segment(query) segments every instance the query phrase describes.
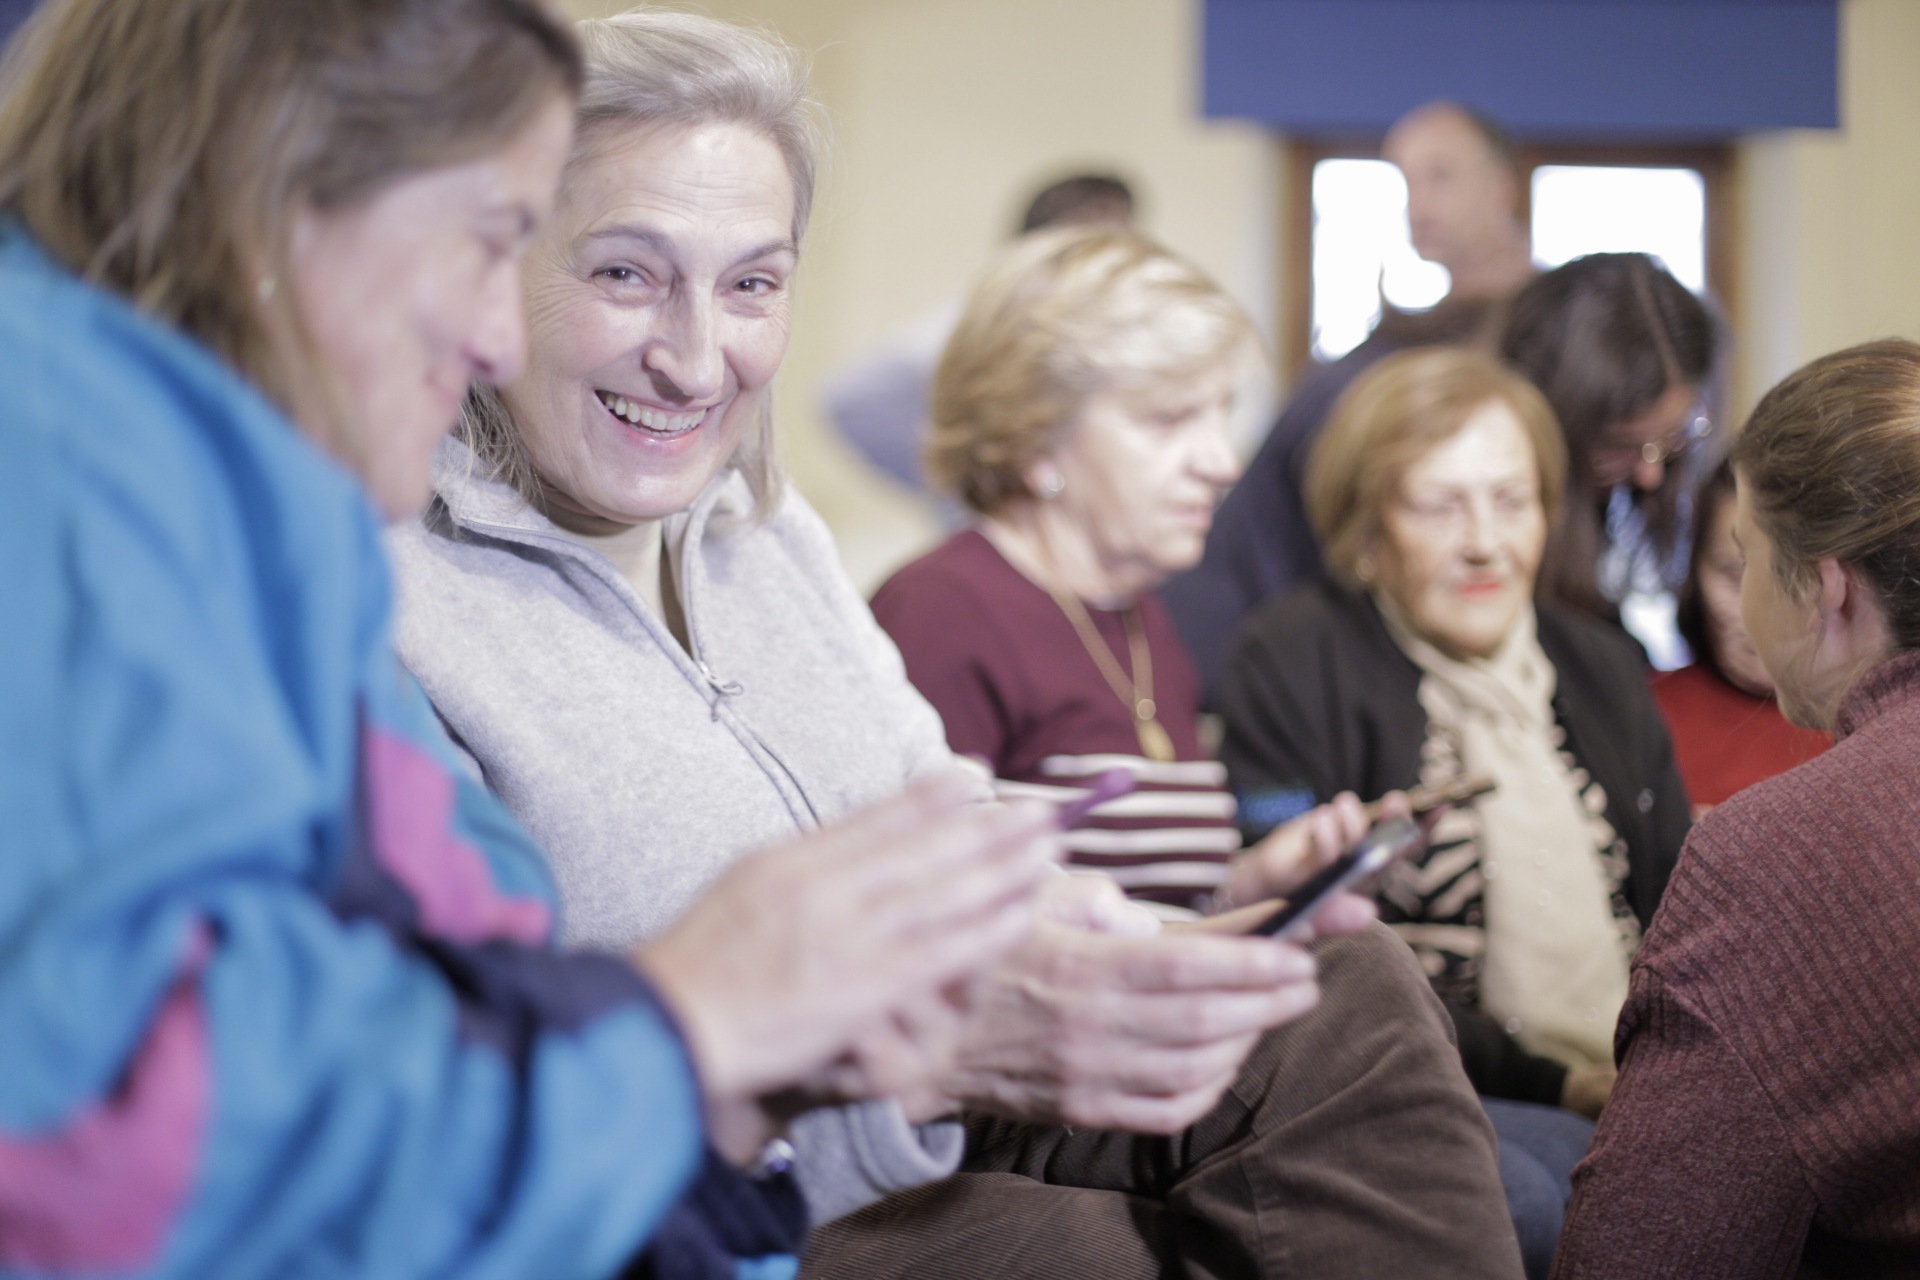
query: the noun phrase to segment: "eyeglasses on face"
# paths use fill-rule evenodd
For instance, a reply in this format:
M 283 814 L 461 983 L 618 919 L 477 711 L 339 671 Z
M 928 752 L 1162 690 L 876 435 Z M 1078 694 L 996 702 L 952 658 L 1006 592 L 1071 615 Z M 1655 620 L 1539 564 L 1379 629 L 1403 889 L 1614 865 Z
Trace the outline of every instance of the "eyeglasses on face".
M 1683 426 L 1663 438 L 1634 445 L 1601 445 L 1593 452 L 1594 474 L 1602 483 L 1610 485 L 1626 481 L 1640 465 L 1663 466 L 1682 456 L 1711 436 L 1714 424 L 1703 406 L 1696 406 Z

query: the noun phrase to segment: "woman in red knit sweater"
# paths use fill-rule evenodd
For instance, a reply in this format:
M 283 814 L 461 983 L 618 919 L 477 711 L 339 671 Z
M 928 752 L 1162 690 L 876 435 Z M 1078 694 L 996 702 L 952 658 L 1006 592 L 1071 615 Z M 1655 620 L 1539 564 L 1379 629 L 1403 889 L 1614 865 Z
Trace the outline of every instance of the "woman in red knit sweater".
M 1782 714 L 1774 697 L 1774 686 L 1740 617 L 1740 589 L 1744 558 L 1733 534 L 1735 476 L 1730 463 L 1722 462 L 1696 495 L 1689 571 L 1678 601 L 1678 625 L 1695 658 L 1689 666 L 1654 677 L 1653 694 L 1672 736 L 1676 758 L 1696 817 L 1746 787 L 1810 760 L 1831 744 L 1831 734 L 1791 724 Z
M 1554 1276 L 1636 1278 L 1884 1277 L 1920 1275 L 1920 1007 L 1904 993 L 1920 962 L 1920 630 L 1920 344 L 1892 339 L 1837 352 L 1800 370 L 1764 397 L 1734 448 L 1736 536 L 1745 555 L 1742 616 L 1789 720 L 1835 732 L 1835 746 L 1814 760 L 1735 795 L 1694 826 L 1634 968 L 1615 1043 L 1621 1074 L 1576 1182 Z

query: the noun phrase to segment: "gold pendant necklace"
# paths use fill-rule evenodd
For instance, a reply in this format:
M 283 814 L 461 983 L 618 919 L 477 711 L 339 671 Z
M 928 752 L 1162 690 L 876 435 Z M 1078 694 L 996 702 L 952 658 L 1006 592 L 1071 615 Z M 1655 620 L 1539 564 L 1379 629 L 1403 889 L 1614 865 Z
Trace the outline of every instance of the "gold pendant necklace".
M 1080 599 L 1057 589 L 1048 583 L 1046 589 L 1073 626 L 1084 647 L 1116 696 L 1132 713 L 1142 755 L 1149 760 L 1165 763 L 1175 761 L 1175 751 L 1170 735 L 1157 719 L 1157 706 L 1153 697 L 1151 653 L 1137 603 L 1123 615 L 1132 669 L 1131 680 L 1121 673 L 1118 663 Z

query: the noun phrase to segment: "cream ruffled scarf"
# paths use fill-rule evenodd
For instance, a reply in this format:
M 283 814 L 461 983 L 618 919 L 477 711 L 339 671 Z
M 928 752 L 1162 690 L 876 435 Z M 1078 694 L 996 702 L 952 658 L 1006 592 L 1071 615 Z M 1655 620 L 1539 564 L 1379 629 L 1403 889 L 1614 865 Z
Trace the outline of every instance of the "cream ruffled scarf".
M 1466 772 L 1491 778 L 1499 789 L 1475 802 L 1483 818 L 1482 859 L 1486 945 L 1480 976 L 1481 1008 L 1504 1023 L 1527 1050 L 1577 1067 L 1611 1062 L 1613 1030 L 1627 990 L 1628 955 L 1612 913 L 1610 888 L 1599 864 L 1593 829 L 1580 790 L 1555 744 L 1555 670 L 1538 644 L 1534 610 L 1526 609 L 1496 653 L 1486 659 L 1456 660 L 1416 636 L 1390 600 L 1376 594 L 1377 604 L 1396 643 L 1423 672 L 1418 698 L 1433 727 L 1456 736 Z

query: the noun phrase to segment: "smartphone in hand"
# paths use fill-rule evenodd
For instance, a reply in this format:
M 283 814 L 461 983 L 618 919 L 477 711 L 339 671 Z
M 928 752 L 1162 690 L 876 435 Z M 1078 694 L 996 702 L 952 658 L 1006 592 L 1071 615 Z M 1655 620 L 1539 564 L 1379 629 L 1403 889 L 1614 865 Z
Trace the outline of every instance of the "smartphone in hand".
M 1425 841 L 1424 831 L 1410 818 L 1396 817 L 1376 824 L 1360 842 L 1301 884 L 1273 914 L 1247 931 L 1254 934 L 1296 941 L 1333 896 L 1419 848 Z

